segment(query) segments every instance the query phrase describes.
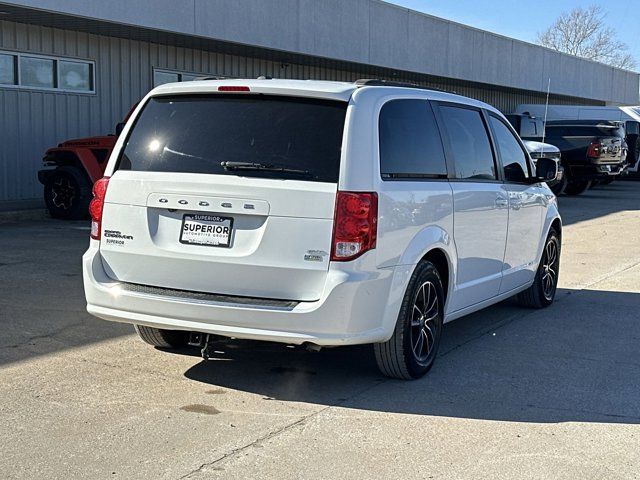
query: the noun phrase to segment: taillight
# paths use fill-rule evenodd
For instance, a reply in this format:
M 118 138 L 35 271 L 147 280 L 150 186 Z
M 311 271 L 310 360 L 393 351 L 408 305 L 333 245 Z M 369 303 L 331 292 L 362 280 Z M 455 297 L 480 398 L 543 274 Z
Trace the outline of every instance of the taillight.
M 247 86 L 219 86 L 218 89 L 219 92 L 249 92 L 250 88 Z
M 376 247 L 377 228 L 378 198 L 376 193 L 350 192 L 338 191 L 336 199 L 331 256 L 331 261 L 347 261 L 355 259 L 367 251 Z
M 90 203 L 89 207 L 89 211 L 91 218 L 91 238 L 98 240 L 101 238 L 101 226 L 104 202 L 109 181 L 109 177 L 104 177 L 94 183 L 93 190 L 93 198 Z
M 589 146 L 587 152 L 587 157 L 592 158 L 599 158 L 601 154 L 602 144 L 597 141 L 593 141 Z

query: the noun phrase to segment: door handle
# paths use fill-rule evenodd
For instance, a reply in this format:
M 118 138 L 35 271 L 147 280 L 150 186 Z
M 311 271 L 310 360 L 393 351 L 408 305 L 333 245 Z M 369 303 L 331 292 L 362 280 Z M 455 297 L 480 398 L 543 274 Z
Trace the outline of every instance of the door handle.
M 496 207 L 502 208 L 503 207 L 507 207 L 508 205 L 508 199 L 502 197 L 498 197 L 497 199 L 496 197 L 495 203 Z

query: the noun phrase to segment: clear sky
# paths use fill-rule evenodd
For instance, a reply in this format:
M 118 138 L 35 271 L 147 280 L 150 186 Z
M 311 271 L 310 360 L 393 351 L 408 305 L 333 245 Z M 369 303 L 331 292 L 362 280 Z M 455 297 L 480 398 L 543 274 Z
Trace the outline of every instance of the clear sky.
M 606 23 L 617 31 L 618 38 L 629 46 L 628 52 L 632 54 L 640 66 L 640 0 L 611 0 L 607 1 L 597 0 L 588 1 L 568 0 L 385 0 L 391 3 L 482 29 L 530 42 L 534 42 L 537 33 L 544 30 L 553 23 L 560 14 L 577 6 L 587 7 L 593 4 L 600 5 L 607 14 Z

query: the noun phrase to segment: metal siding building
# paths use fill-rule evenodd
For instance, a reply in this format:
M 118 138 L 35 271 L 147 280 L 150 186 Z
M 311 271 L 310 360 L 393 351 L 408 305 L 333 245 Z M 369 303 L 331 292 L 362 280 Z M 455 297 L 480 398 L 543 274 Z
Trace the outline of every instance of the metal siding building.
M 70 64 L 75 58 L 94 65 L 92 84 L 95 91 L 82 92 L 0 85 L 0 210 L 42 205 L 42 188 L 37 179 L 44 150 L 64 140 L 113 132 L 115 125 L 153 85 L 155 70 L 236 77 L 256 77 L 262 75 L 284 78 L 339 80 L 350 81 L 360 78 L 382 78 L 409 81 L 453 91 L 485 101 L 509 113 L 519 103 L 544 103 L 547 79 L 551 78 L 552 104 L 638 104 L 639 87 L 638 75 L 419 13 L 374 0 L 184 0 L 177 11 L 175 2 L 168 0 L 113 0 L 105 3 L 92 0 L 27 0 L 0 2 L 0 54 L 51 57 Z

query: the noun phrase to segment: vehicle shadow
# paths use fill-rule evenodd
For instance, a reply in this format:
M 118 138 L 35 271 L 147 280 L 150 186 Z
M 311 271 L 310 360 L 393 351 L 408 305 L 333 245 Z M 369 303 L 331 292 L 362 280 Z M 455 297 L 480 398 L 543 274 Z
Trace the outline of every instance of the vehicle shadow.
M 559 209 L 564 225 L 568 225 L 622 211 L 631 211 L 640 209 L 640 181 L 617 181 L 607 185 L 598 185 L 580 195 L 574 196 L 561 195 L 558 199 Z
M 217 352 L 211 360 L 198 363 L 184 373 L 187 378 L 209 385 L 259 394 L 266 400 L 309 403 L 375 411 L 489 420 L 528 422 L 583 422 L 640 423 L 640 361 L 637 354 L 640 330 L 637 314 L 640 304 L 640 294 L 616 292 L 562 290 L 556 304 L 545 310 L 525 310 L 509 301 L 446 325 L 439 356 L 433 369 L 424 379 L 410 382 L 386 379 L 378 373 L 370 346 L 336 348 L 313 353 L 278 345 L 244 341 L 227 341 L 216 344 Z M 181 352 L 196 355 L 196 350 Z

